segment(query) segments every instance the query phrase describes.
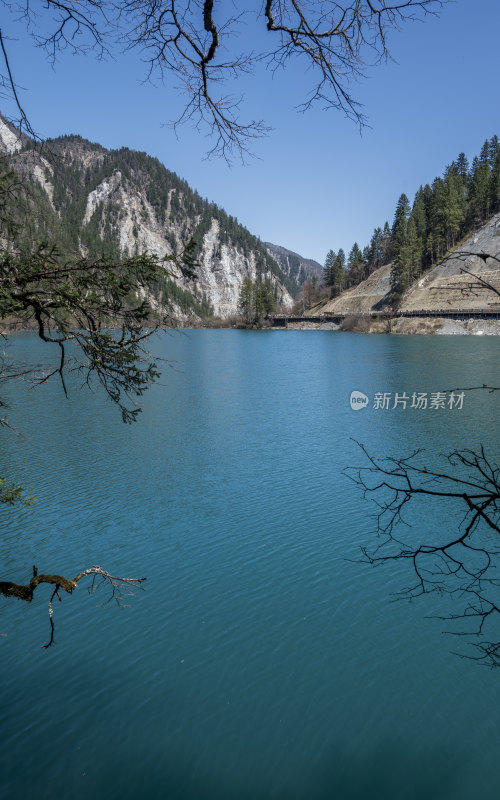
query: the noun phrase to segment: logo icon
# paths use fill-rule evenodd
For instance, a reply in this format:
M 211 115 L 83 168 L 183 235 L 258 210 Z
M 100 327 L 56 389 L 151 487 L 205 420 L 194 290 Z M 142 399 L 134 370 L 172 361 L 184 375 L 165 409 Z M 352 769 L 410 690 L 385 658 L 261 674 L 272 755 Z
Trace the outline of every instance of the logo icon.
M 369 402 L 369 398 L 363 393 L 359 391 L 352 391 L 350 395 L 350 405 L 351 409 L 355 411 L 360 410 L 366 407 Z

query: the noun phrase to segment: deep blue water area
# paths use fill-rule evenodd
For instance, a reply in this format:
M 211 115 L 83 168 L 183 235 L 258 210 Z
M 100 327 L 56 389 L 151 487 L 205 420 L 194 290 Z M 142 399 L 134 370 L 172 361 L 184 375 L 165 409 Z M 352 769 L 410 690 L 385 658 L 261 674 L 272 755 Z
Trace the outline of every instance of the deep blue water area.
M 433 463 L 452 449 L 485 444 L 492 455 L 498 454 L 500 392 L 466 391 L 462 409 L 373 409 L 374 393 L 432 392 L 500 383 L 499 340 L 495 337 L 370 336 L 327 332 L 200 330 L 160 335 L 151 345 L 157 355 L 168 360 L 160 381 L 141 398 L 143 413 L 128 427 L 100 390 L 90 394 L 72 377 L 67 401 L 56 378 L 34 389 L 22 380 L 1 387 L 11 406 L 6 415 L 23 437 L 1 430 L 0 472 L 38 497 L 33 509 L 1 508 L 0 563 L 2 580 L 28 581 L 32 567 L 70 577 L 94 563 L 123 576 L 147 576 L 146 588 L 123 610 L 86 591 L 85 583 L 55 606 L 56 647 L 40 648 L 49 639 L 48 587 L 39 587 L 31 604 L 1 598 L 0 797 L 163 798 L 170 800 L 444 800 L 498 799 L 500 780 L 499 674 L 452 655 L 458 643 L 442 633 L 443 623 L 428 617 L 441 610 L 438 596 L 409 603 L 392 601 L 409 577 L 402 563 L 376 569 L 359 562 L 360 547 L 374 542 L 373 510 L 343 473 L 344 467 L 365 463 L 355 439 L 377 455 L 400 455 L 425 446 Z M 31 333 L 10 337 L 8 352 L 20 362 L 42 363 L 50 350 Z M 430 529 L 457 523 L 447 509 L 432 505 L 417 523 Z M 351 390 L 366 392 L 370 406 L 355 413 L 348 403 Z

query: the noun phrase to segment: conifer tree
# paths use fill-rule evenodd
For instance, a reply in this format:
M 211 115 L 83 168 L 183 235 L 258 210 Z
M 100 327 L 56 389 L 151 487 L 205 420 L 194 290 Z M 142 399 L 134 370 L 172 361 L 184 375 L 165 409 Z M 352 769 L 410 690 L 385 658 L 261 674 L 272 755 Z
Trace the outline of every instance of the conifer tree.
M 363 262 L 363 255 L 356 241 L 352 247 L 348 257 L 348 261 L 347 266 L 349 270 L 353 269 L 361 263 Z
M 373 232 L 367 254 L 368 272 L 370 273 L 379 268 L 384 262 L 383 239 L 383 230 L 378 226 Z
M 275 310 L 275 302 L 273 292 L 273 288 L 270 279 L 266 278 L 265 280 L 256 283 L 254 287 L 255 307 L 255 313 L 256 317 L 261 317 Z
M 240 312 L 246 321 L 256 320 L 260 317 L 275 310 L 275 300 L 271 280 L 268 278 L 254 282 L 247 276 L 244 277 L 240 291 L 238 306 Z
M 489 143 L 489 164 L 491 169 L 493 169 L 497 158 L 500 153 L 500 141 L 496 133 L 491 139 Z
M 335 296 L 342 292 L 345 284 L 345 254 L 342 248 L 340 248 L 334 262 L 333 268 L 332 289 L 332 295 Z
M 490 142 L 486 139 L 481 149 L 479 157 L 479 162 L 486 165 L 490 166 Z
M 445 205 L 445 187 L 444 180 L 439 177 L 433 180 L 429 202 L 428 220 L 429 220 L 427 243 L 427 247 L 430 263 L 432 263 L 445 252 L 445 231 L 443 221 L 443 209 Z
M 441 223 L 441 227 L 445 242 L 446 250 L 455 244 L 465 216 L 465 196 L 463 190 L 462 182 L 457 170 L 450 168 L 445 172 L 442 201 L 440 211 Z
M 331 248 L 327 254 L 325 261 L 323 272 L 323 281 L 326 286 L 333 286 L 333 269 L 336 256 L 335 252 Z
M 407 196 L 403 193 L 400 197 L 397 204 L 394 219 L 392 230 L 393 264 L 391 272 L 391 284 L 393 292 L 397 293 L 401 293 L 404 289 L 406 265 L 406 254 L 405 247 L 407 243 L 408 223 L 410 208 Z
M 395 291 L 401 292 L 406 291 L 421 272 L 421 244 L 418 236 L 416 223 L 413 214 L 409 219 L 405 237 L 398 256 L 398 284 Z
M 426 240 L 428 223 L 424 190 L 422 186 L 420 186 L 415 196 L 413 205 L 411 215 L 414 220 L 420 251 L 420 258 L 423 264 L 425 245 Z
M 480 158 L 474 158 L 472 168 L 471 199 L 472 224 L 475 225 L 482 223 L 488 218 L 490 208 L 491 186 L 490 180 L 491 176 L 488 161 L 489 157 L 488 150 L 485 151 L 486 142 L 482 149 Z
M 469 164 L 468 160 L 462 151 L 457 158 L 456 164 L 457 168 L 457 172 L 464 184 L 467 184 L 469 177 L 470 171 Z
M 500 207 L 500 151 L 496 157 L 491 174 L 490 191 L 491 212 L 496 213 Z
M 253 310 L 253 284 L 251 280 L 248 276 L 245 276 L 242 283 L 239 297 L 238 308 L 243 316 L 247 321 L 251 318 Z
M 382 247 L 383 257 L 382 263 L 385 264 L 389 263 L 392 258 L 392 233 L 388 221 L 386 221 L 382 233 Z

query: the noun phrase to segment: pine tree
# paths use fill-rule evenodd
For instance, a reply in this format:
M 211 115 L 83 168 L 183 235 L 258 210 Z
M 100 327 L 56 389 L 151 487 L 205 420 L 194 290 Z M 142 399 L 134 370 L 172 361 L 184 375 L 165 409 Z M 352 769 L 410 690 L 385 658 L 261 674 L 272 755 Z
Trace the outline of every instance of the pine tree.
M 457 172 L 464 184 L 467 184 L 469 178 L 470 172 L 469 164 L 468 160 L 463 152 L 458 155 L 456 163 L 457 167 Z
M 335 252 L 330 249 L 327 254 L 325 261 L 323 272 L 323 281 L 326 286 L 333 286 L 333 268 L 336 256 Z
M 238 309 L 247 321 L 251 319 L 254 307 L 254 285 L 249 277 L 245 276 L 242 283 L 239 296 Z
M 265 280 L 256 283 L 253 288 L 254 298 L 254 308 L 256 317 L 261 317 L 275 310 L 275 302 L 273 292 L 273 288 L 270 279 L 266 278 Z
M 445 204 L 446 187 L 443 179 L 439 177 L 434 180 L 432 184 L 429 206 L 428 219 L 429 223 L 428 225 L 427 248 L 431 263 L 444 254 L 446 247 L 446 238 L 443 211 Z
M 382 232 L 382 250 L 383 254 L 382 259 L 382 263 L 386 264 L 390 262 L 392 258 L 393 249 L 392 246 L 392 233 L 388 221 L 386 221 Z
M 407 243 L 408 225 L 410 210 L 409 202 L 407 196 L 403 193 L 400 197 L 397 203 L 392 230 L 393 263 L 391 273 L 391 285 L 393 292 L 400 294 L 405 289 L 406 261 L 406 252 L 405 248 Z
M 356 241 L 352 247 L 348 257 L 348 261 L 347 266 L 349 270 L 353 269 L 361 263 L 363 262 L 363 255 Z
M 461 229 L 465 216 L 465 207 L 466 203 L 463 191 L 462 181 L 457 170 L 450 170 L 445 173 L 444 183 L 443 204 L 441 208 L 441 223 L 447 249 L 454 245 Z
M 413 217 L 416 229 L 416 234 L 418 239 L 421 252 L 421 258 L 423 261 L 424 255 L 425 244 L 427 233 L 427 226 L 428 228 L 426 205 L 424 190 L 421 185 L 415 196 L 411 214 L 412 218 Z
M 240 292 L 238 306 L 239 311 L 247 322 L 257 319 L 275 310 L 275 301 L 272 282 L 269 278 L 253 282 L 247 275 L 243 280 Z
M 367 254 L 368 270 L 369 274 L 380 267 L 384 262 L 384 253 L 383 246 L 384 236 L 381 228 L 377 227 L 373 232 Z
M 399 239 L 405 237 L 407 224 L 410 212 L 410 208 L 409 201 L 405 193 L 401 194 L 396 207 L 392 229 L 392 239 L 396 247 Z
M 336 296 L 342 292 L 345 284 L 345 254 L 342 248 L 340 248 L 334 262 L 333 269 L 332 296 Z
M 489 143 L 489 164 L 491 169 L 493 169 L 497 158 L 500 153 L 500 141 L 496 133 L 491 139 Z
M 490 203 L 492 212 L 495 213 L 500 209 L 500 151 L 496 157 L 491 174 L 490 189 Z
M 422 244 L 419 238 L 415 219 L 412 214 L 408 222 L 406 238 L 401 251 L 399 259 L 401 270 L 399 291 L 406 291 L 421 273 Z
M 482 149 L 480 158 L 474 158 L 472 167 L 471 200 L 472 224 L 476 225 L 485 221 L 488 217 L 490 209 L 491 187 L 491 175 L 488 160 L 488 150 L 485 154 L 485 144 Z
M 490 166 L 490 142 L 486 139 L 481 149 L 479 158 L 479 162 L 488 166 Z

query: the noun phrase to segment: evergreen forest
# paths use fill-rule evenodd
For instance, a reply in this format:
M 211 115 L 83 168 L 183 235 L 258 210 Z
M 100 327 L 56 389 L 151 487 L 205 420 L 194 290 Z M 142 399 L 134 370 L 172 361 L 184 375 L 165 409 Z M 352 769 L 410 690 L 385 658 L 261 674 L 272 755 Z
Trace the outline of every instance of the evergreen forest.
M 362 249 L 355 241 L 347 257 L 341 247 L 338 251 L 328 250 L 324 266 L 323 280 L 333 297 L 365 280 L 379 267 L 392 262 L 391 275 L 392 302 L 397 303 L 408 288 L 425 272 L 500 209 L 500 140 L 496 135 L 485 141 L 479 154 L 470 163 L 463 152 L 445 168 L 442 177 L 436 177 L 432 183 L 419 187 L 411 204 L 406 194 L 401 194 L 397 202 L 392 225 L 387 222 L 381 227 L 376 227 L 369 244 Z

